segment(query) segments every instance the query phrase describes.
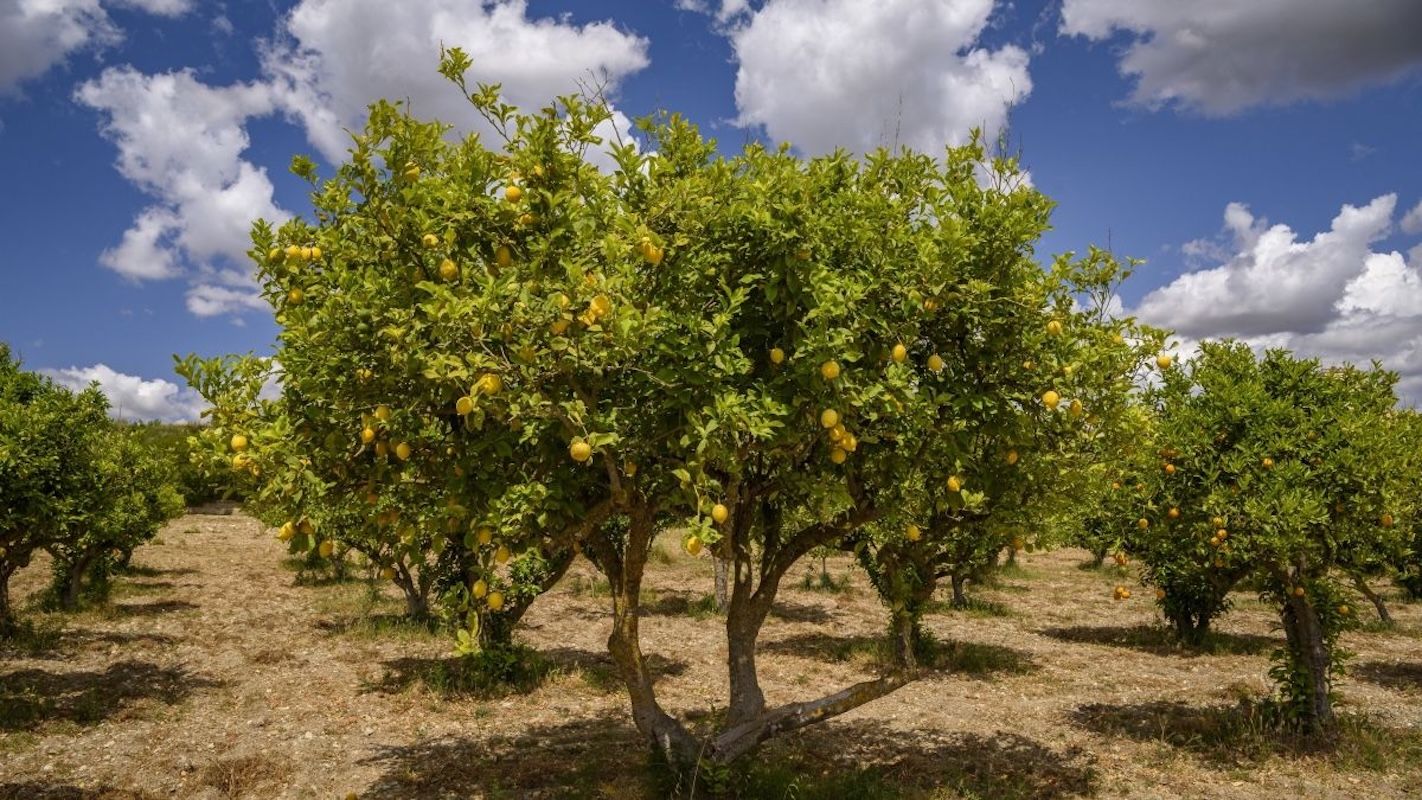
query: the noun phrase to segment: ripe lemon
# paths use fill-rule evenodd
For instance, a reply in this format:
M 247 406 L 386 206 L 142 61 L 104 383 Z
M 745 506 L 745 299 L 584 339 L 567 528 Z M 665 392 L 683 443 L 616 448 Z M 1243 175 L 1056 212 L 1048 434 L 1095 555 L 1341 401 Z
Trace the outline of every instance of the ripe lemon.
M 320 247 L 312 247 L 311 251 L 310 260 L 320 260 L 323 254 Z
M 932 372 L 937 373 L 942 371 L 945 367 L 945 363 L 941 356 L 935 353 L 931 355 L 927 360 L 927 368 Z
M 1140 530 L 1144 530 L 1148 529 L 1150 524 L 1148 519 L 1144 518 L 1140 518 L 1137 522 L 1137 526 Z
M 569 451 L 572 458 L 580 463 L 588 461 L 591 457 L 592 453 L 592 447 L 587 443 L 580 439 L 574 441 L 570 446 Z
M 422 238 L 422 242 L 426 248 L 433 248 L 439 246 L 440 240 L 438 236 L 432 233 L 427 233 Z
M 1042 396 L 1042 401 L 1048 410 L 1055 410 L 1060 401 L 1060 396 L 1055 390 L 1047 390 Z
M 459 275 L 459 271 L 457 265 L 450 259 L 446 258 L 441 262 L 438 272 L 442 280 L 449 281 L 454 281 Z
M 493 395 L 498 393 L 503 387 L 503 382 L 499 375 L 492 373 L 486 373 L 478 379 L 476 386 L 476 390 L 488 395 Z
M 770 350 L 769 356 L 771 363 L 778 365 L 782 363 L 785 359 L 785 354 L 784 350 L 778 347 L 775 347 Z
M 1293 596 L 1301 598 L 1306 595 L 1306 589 L 1302 586 L 1295 586 L 1292 591 Z
M 472 397 L 466 395 L 459 398 L 456 402 L 455 407 L 456 413 L 461 416 L 465 416 L 471 413 L 474 407 L 474 402 Z
M 729 516 L 729 511 L 727 507 L 720 503 L 716 503 L 711 510 L 711 516 L 714 522 L 718 524 L 724 524 Z
M 1057 336 L 1061 335 L 1063 329 L 1061 323 L 1057 320 L 1052 320 L 1047 323 L 1046 329 L 1048 334 L 1052 336 Z
M 1015 465 L 1019 459 L 1019 453 L 1014 449 L 1010 449 L 1005 456 L 1006 463 L 1010 465 Z
M 820 368 L 820 372 L 824 380 L 830 381 L 836 380 L 841 374 L 841 369 L 839 364 L 834 360 L 830 360 L 823 363 Z
M 930 312 L 936 311 L 938 307 L 938 303 L 936 299 L 932 298 L 924 299 L 923 306 L 923 310 Z
M 268 260 L 272 262 L 279 262 L 282 260 L 284 253 L 280 248 L 274 248 L 268 251 Z
M 376 438 L 376 433 L 373 429 L 366 427 L 361 432 L 361 439 L 362 443 L 367 444 L 371 443 Z
M 302 248 L 296 245 L 290 245 L 284 249 L 285 254 L 288 259 L 296 260 L 301 258 L 302 252 Z
M 476 539 L 479 545 L 484 546 L 491 544 L 493 537 L 493 530 L 487 526 L 480 526 L 476 531 Z
M 822 426 L 827 429 L 833 429 L 840 423 L 840 414 L 834 409 L 824 409 L 820 416 L 820 422 Z
M 496 563 L 501 565 L 505 563 L 509 560 L 511 554 L 507 547 L 501 544 L 496 550 L 494 555 L 494 559 Z
M 909 541 L 918 541 L 921 537 L 921 529 L 915 524 L 909 524 L 906 529 L 905 533 L 906 537 Z
M 499 245 L 495 251 L 495 263 L 501 268 L 506 268 L 510 266 L 512 262 L 512 253 L 509 247 L 505 245 Z
M 1073 399 L 1069 405 L 1069 413 L 1074 417 L 1080 417 L 1084 410 L 1083 405 L 1079 399 Z
M 703 545 L 699 537 L 692 535 L 685 542 L 684 547 L 687 553 L 692 556 L 697 556 L 701 552 Z
M 1163 466 L 1164 472 L 1168 475 L 1173 475 L 1176 471 L 1176 467 L 1172 464 L 1168 463 Z
M 1383 528 L 1391 528 L 1394 524 L 1394 519 L 1392 515 L 1384 513 L 1380 521 Z
M 590 302 L 590 309 L 600 316 L 608 314 L 612 309 L 612 303 L 609 297 L 601 294 L 594 297 Z
M 839 447 L 850 453 L 857 451 L 857 439 L 853 434 L 846 432 L 841 438 L 839 442 Z
M 397 457 L 402 461 L 408 460 L 412 454 L 412 448 L 407 442 L 401 442 L 396 445 L 394 450 Z
M 1223 518 L 1219 516 L 1214 516 L 1212 519 L 1212 523 L 1216 528 L 1220 528 L 1224 526 L 1225 522 Z
M 1340 615 L 1345 616 L 1350 615 L 1350 608 L 1346 604 L 1338 606 L 1338 611 Z
M 847 451 L 840 447 L 834 447 L 830 453 L 830 460 L 835 464 L 843 464 L 847 458 Z
M 1162 370 L 1169 369 L 1173 362 L 1172 356 L 1166 354 L 1162 354 L 1157 357 L 1156 362 L 1159 368 Z
M 498 591 L 493 591 L 488 594 L 486 598 L 486 604 L 490 611 L 499 612 L 503 608 L 504 602 L 504 597 L 502 593 Z
M 287 521 L 281 526 L 277 537 L 283 542 L 288 541 L 294 537 L 296 531 L 293 522 Z
M 510 203 L 518 203 L 522 198 L 524 193 L 522 189 L 516 185 L 510 185 L 505 188 L 504 193 L 505 200 Z
M 1226 539 L 1229 535 L 1227 529 L 1222 528 L 1215 531 L 1215 537 L 1222 541 Z
M 376 419 L 383 423 L 389 422 L 392 416 L 392 412 L 389 406 L 384 404 L 377 406 L 374 415 Z
M 247 437 L 241 434 L 236 434 L 231 437 L 230 444 L 232 450 L 240 452 L 245 450 L 248 445 Z
M 299 288 L 293 288 L 288 292 L 287 298 L 290 305 L 301 305 L 304 301 L 304 292 Z
M 333 540 L 327 539 L 321 542 L 318 549 L 319 555 L 323 558 L 330 558 L 334 552 L 334 544 Z
M 1178 519 L 1180 515 L 1180 510 L 1176 507 L 1172 507 L 1167 511 L 1167 516 L 1171 519 Z
M 1274 460 L 1269 457 L 1265 457 L 1261 462 L 1263 467 L 1267 470 L 1273 468 L 1274 464 Z
M 952 475 L 947 478 L 946 485 L 950 492 L 956 493 L 961 491 L 963 484 L 962 479 L 956 475 Z
M 908 354 L 906 346 L 902 343 L 898 343 L 893 346 L 891 353 L 891 359 L 896 363 L 902 363 L 906 361 Z
M 488 593 L 488 585 L 484 579 L 477 579 L 471 587 L 471 592 L 476 599 L 483 599 Z

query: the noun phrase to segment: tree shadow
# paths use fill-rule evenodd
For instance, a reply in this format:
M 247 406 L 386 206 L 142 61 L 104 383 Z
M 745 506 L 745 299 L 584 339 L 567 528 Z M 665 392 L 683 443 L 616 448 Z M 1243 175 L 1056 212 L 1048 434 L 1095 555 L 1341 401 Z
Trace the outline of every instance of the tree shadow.
M 972 642 L 949 640 L 942 641 L 930 638 L 926 642 L 926 652 L 919 655 L 920 666 L 928 670 L 980 678 L 998 674 L 1024 674 L 1040 669 L 1030 653 L 1002 646 Z M 759 651 L 802 657 L 808 657 L 838 663 L 859 660 L 887 667 L 892 657 L 888 640 L 883 637 L 861 635 L 853 636 L 835 636 L 818 632 L 809 632 L 760 643 Z
M 361 693 L 399 694 L 417 685 L 446 697 L 461 696 L 488 699 L 531 693 L 560 675 L 578 674 L 592 687 L 604 692 L 619 691 L 624 687 L 608 654 L 573 648 L 558 648 L 542 651 L 516 647 L 506 652 L 489 651 L 472 657 L 455 656 L 426 658 L 412 657 L 391 659 L 381 662 L 383 673 L 377 680 L 364 682 Z M 685 662 L 671 660 L 659 654 L 646 654 L 646 662 L 654 680 L 681 675 L 689 668 Z
M 111 603 L 106 610 L 114 615 L 127 617 L 138 616 L 152 616 L 189 611 L 199 608 L 198 604 L 177 600 L 165 600 L 142 603 Z
M 1090 794 L 1098 781 L 1090 755 L 1079 749 L 1054 751 L 1031 739 L 1007 732 L 985 735 L 892 729 L 875 721 L 834 721 L 772 742 L 750 762 L 717 778 L 725 796 L 746 798 L 795 797 L 804 800 L 852 800 L 856 798 L 927 800 L 949 789 L 966 796 L 1029 800 L 1049 800 Z M 447 737 L 407 746 L 386 747 L 359 763 L 385 770 L 361 795 L 372 797 L 486 796 L 584 798 L 655 798 L 708 796 L 708 774 L 673 779 L 649 758 L 646 743 L 623 714 L 609 714 L 530 728 L 518 734 L 479 739 Z
M 130 565 L 118 571 L 120 575 L 152 578 L 167 576 L 182 576 L 198 574 L 199 570 L 192 568 L 156 568 L 139 565 Z
M 384 747 L 358 764 L 384 768 L 384 772 L 359 795 L 363 797 L 557 797 L 561 798 L 656 797 L 647 768 L 646 743 L 623 715 L 604 714 L 555 724 L 529 727 L 517 734 L 484 738 L 443 737 L 406 746 Z
M 1340 714 L 1332 731 L 1313 735 L 1286 724 L 1286 716 L 1275 704 L 1245 699 L 1234 705 L 1193 706 L 1179 701 L 1158 701 L 1125 705 L 1091 704 L 1079 707 L 1068 716 L 1075 725 L 1099 734 L 1124 737 L 1141 742 L 1152 742 L 1189 752 L 1206 762 L 1228 768 L 1258 764 L 1276 756 L 1320 758 L 1343 770 L 1355 769 L 1380 770 L 1422 765 L 1422 733 L 1386 727 L 1361 714 Z
M 1360 664 L 1350 669 L 1350 673 L 1360 679 L 1391 689 L 1415 692 L 1422 691 L 1422 664 L 1373 661 Z
M 747 773 L 745 797 L 778 797 L 793 789 L 793 796 L 807 800 L 850 798 L 900 798 L 919 800 L 942 797 L 945 789 L 957 796 L 1035 800 L 1048 800 L 1092 794 L 1099 780 L 1092 755 L 1079 747 L 1055 751 L 1028 737 L 1005 731 L 986 734 L 932 730 L 902 730 L 873 719 L 850 722 L 838 721 L 811 728 L 794 737 L 771 744 Z
M 642 616 L 691 616 L 700 618 L 719 615 L 713 594 L 700 594 L 688 591 L 660 591 L 655 601 L 650 603 L 642 603 L 639 610 Z M 606 611 L 598 609 L 596 616 L 601 617 L 606 616 Z
M 92 788 L 81 787 L 67 784 L 54 784 L 35 782 L 0 782 L 0 800 L 155 800 L 158 795 L 135 790 L 123 789 L 107 786 Z
M 195 691 L 220 686 L 219 682 L 196 675 L 181 667 L 163 667 L 147 662 L 128 661 L 110 665 L 104 672 L 52 672 L 36 669 L 28 669 L 0 674 L 0 730 L 13 731 L 34 730 L 49 722 L 65 721 L 80 724 L 92 724 L 120 715 L 136 704 L 149 700 L 169 705 L 178 704 Z
M 1211 631 L 1201 645 L 1191 645 L 1180 641 L 1170 629 L 1159 625 L 1137 625 L 1133 626 L 1078 626 L 1045 628 L 1038 631 L 1041 635 L 1067 642 L 1122 647 L 1159 655 L 1199 656 L 1216 654 L 1255 655 L 1267 654 L 1281 644 L 1275 638 L 1253 634 L 1239 634 Z
M 784 621 L 818 624 L 825 624 L 833 621 L 834 616 L 832 612 L 820 605 L 779 601 L 774 603 L 769 611 L 769 615 Z

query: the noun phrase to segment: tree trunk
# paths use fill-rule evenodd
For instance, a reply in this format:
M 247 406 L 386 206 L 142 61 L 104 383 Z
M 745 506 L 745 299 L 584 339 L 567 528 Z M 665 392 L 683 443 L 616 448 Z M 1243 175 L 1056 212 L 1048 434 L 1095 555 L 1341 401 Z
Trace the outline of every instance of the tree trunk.
M 1107 555 L 1108 548 L 1102 547 L 1092 551 L 1092 566 L 1095 568 L 1101 568 Z
M 715 573 L 715 600 L 718 613 L 725 614 L 729 603 L 729 582 L 730 560 L 718 554 L 713 558 Z
M 85 550 L 65 567 L 64 583 L 59 594 L 60 607 L 66 611 L 73 611 L 78 608 L 84 584 L 84 579 L 97 556 L 97 551 Z
M 0 638 L 9 637 L 17 628 L 10 600 L 9 584 L 11 576 L 18 568 L 17 564 L 7 561 L 0 561 Z
M 1307 597 L 1296 597 L 1289 593 L 1282 614 L 1282 620 L 1286 635 L 1290 661 L 1298 669 L 1302 684 L 1296 688 L 1301 696 L 1292 697 L 1301 713 L 1301 721 L 1306 729 L 1316 732 L 1330 728 L 1335 720 L 1331 702 L 1330 654 L 1319 616 Z
M 1352 578 L 1355 588 L 1367 598 L 1374 606 L 1382 623 L 1388 626 L 1394 625 L 1388 608 L 1382 597 L 1371 588 L 1363 576 L 1354 574 Z
M 648 549 L 655 526 L 655 509 L 643 507 L 634 510 L 630 517 L 625 545 L 599 545 L 598 560 L 611 585 L 613 608 L 613 628 L 608 640 L 608 650 L 628 691 L 635 726 L 647 739 L 654 752 L 661 754 L 675 771 L 694 769 L 700 755 L 700 744 L 678 721 L 663 710 L 656 699 L 652 677 L 640 647 L 640 595 Z
M 952 604 L 955 609 L 963 609 L 967 607 L 968 601 L 965 592 L 965 586 L 967 579 L 967 575 L 956 574 L 950 575 L 950 581 L 952 593 Z
M 733 527 L 727 533 L 733 559 L 732 591 L 726 617 L 728 656 L 729 701 L 727 725 L 732 727 L 760 716 L 765 710 L 765 698 L 759 683 L 756 662 L 756 644 L 760 630 L 778 592 L 778 575 L 762 575 L 758 590 L 754 585 L 754 569 L 750 544 L 751 517 L 747 503 L 738 504 Z

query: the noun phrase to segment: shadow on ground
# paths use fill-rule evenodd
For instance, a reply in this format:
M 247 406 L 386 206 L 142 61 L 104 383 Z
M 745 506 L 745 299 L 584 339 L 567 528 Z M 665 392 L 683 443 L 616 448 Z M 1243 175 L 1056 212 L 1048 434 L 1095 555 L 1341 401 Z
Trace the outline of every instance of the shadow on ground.
M 1090 755 L 1078 750 L 1054 751 L 1033 740 L 1004 731 L 989 736 L 897 730 L 873 721 L 833 722 L 777 742 L 760 753 L 749 767 L 723 776 L 721 786 L 734 798 L 796 797 L 802 800 L 913 799 L 940 797 L 945 789 L 967 796 L 1028 800 L 1048 800 L 1090 794 L 1098 780 Z M 663 798 L 693 796 L 691 777 L 673 782 L 664 770 L 653 766 L 640 736 L 622 715 L 606 715 L 533 729 L 515 738 L 442 738 L 410 746 L 384 748 L 362 763 L 381 766 L 385 772 L 360 795 L 364 797 L 466 797 L 470 796 Z M 696 775 L 694 797 L 708 796 L 708 775 Z
M 117 616 L 152 616 L 189 611 L 199 608 L 198 604 L 176 600 L 164 600 L 142 603 L 113 603 L 105 610 Z
M 592 687 L 604 692 L 623 691 L 623 685 L 608 654 L 573 648 L 556 648 L 542 651 L 520 650 L 506 657 L 491 654 L 483 660 L 458 656 L 423 658 L 418 657 L 398 658 L 381 662 L 383 673 L 377 680 L 365 682 L 360 689 L 365 693 L 396 694 L 418 686 L 445 696 L 469 696 L 477 698 L 494 698 L 533 692 L 551 680 L 563 675 L 579 675 Z M 668 659 L 658 654 L 647 654 L 646 660 L 654 680 L 682 675 L 688 668 L 687 663 Z
M 1348 671 L 1357 678 L 1391 689 L 1406 691 L 1422 692 L 1422 663 L 1407 663 L 1372 661 L 1359 664 Z
M 26 669 L 0 674 L 0 731 L 34 730 L 48 723 L 61 722 L 91 724 L 122 715 L 138 703 L 149 701 L 170 705 L 177 704 L 196 691 L 216 687 L 217 683 L 192 673 L 181 667 L 168 668 L 145 662 L 129 661 L 111 665 L 102 672 L 53 672 L 37 669 Z
M 934 641 L 930 647 L 931 652 L 920 659 L 921 666 L 927 669 L 975 677 L 983 677 L 1000 674 L 1025 674 L 1039 668 L 1028 652 L 1002 646 L 962 641 Z M 808 632 L 766 642 L 760 645 L 760 651 L 837 662 L 843 662 L 860 659 L 887 665 L 890 657 L 888 643 L 883 637 L 867 636 L 837 636 L 816 632 Z
M 1169 628 L 1157 625 L 1138 625 L 1134 626 L 1079 626 L 1047 628 L 1037 631 L 1042 635 L 1066 642 L 1123 647 L 1160 655 L 1194 656 L 1216 654 L 1255 655 L 1267 654 L 1281 643 L 1276 639 L 1261 635 L 1211 632 L 1204 643 L 1198 646 L 1192 646 L 1179 642 Z
M 1281 723 L 1283 718 L 1278 709 L 1267 702 L 1244 700 L 1235 705 L 1196 706 L 1177 701 L 1158 701 L 1136 704 L 1092 704 L 1081 706 L 1068 716 L 1074 724 L 1099 734 L 1156 743 L 1193 753 L 1206 761 L 1227 768 L 1260 763 L 1273 757 L 1322 758 L 1338 769 L 1379 770 L 1422 768 L 1422 732 L 1392 729 L 1359 714 L 1339 714 L 1337 728 L 1328 734 L 1308 735 Z
M 86 788 L 66 784 L 34 782 L 0 783 L 0 800 L 157 800 L 158 795 L 110 787 Z

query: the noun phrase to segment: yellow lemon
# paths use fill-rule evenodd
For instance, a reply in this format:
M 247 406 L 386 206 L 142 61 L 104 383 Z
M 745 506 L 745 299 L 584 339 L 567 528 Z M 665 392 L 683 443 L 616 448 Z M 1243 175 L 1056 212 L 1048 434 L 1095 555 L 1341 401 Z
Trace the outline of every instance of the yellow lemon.
M 1047 390 L 1042 396 L 1042 401 L 1048 410 L 1054 410 L 1058 405 L 1060 401 L 1060 396 L 1055 390 Z
M 945 366 L 945 362 L 937 353 L 930 355 L 927 361 L 927 368 L 934 373 L 941 372 Z
M 901 343 L 896 343 L 891 350 L 891 359 L 896 363 L 902 363 L 906 361 L 908 354 L 906 346 Z
M 249 444 L 246 436 L 241 434 L 236 434 L 231 437 L 230 445 L 233 450 L 240 452 L 245 450 Z
M 784 350 L 778 347 L 770 349 L 769 358 L 772 363 L 778 365 L 782 363 L 785 359 L 785 354 Z
M 841 373 L 840 365 L 834 359 L 823 363 L 820 368 L 820 372 L 825 381 L 832 381 L 838 378 Z
M 840 414 L 834 409 L 824 409 L 820 416 L 820 422 L 822 426 L 827 429 L 833 429 L 840 423 Z
M 570 446 L 569 452 L 574 461 L 585 462 L 591 458 L 592 451 L 591 445 L 580 439 L 574 441 Z
M 466 395 L 461 397 L 456 401 L 455 408 L 457 414 L 464 416 L 470 414 L 475 406 L 472 397 Z
M 711 516 L 714 522 L 718 524 L 724 524 L 729 516 L 729 511 L 727 507 L 720 503 L 716 503 L 711 510 Z

